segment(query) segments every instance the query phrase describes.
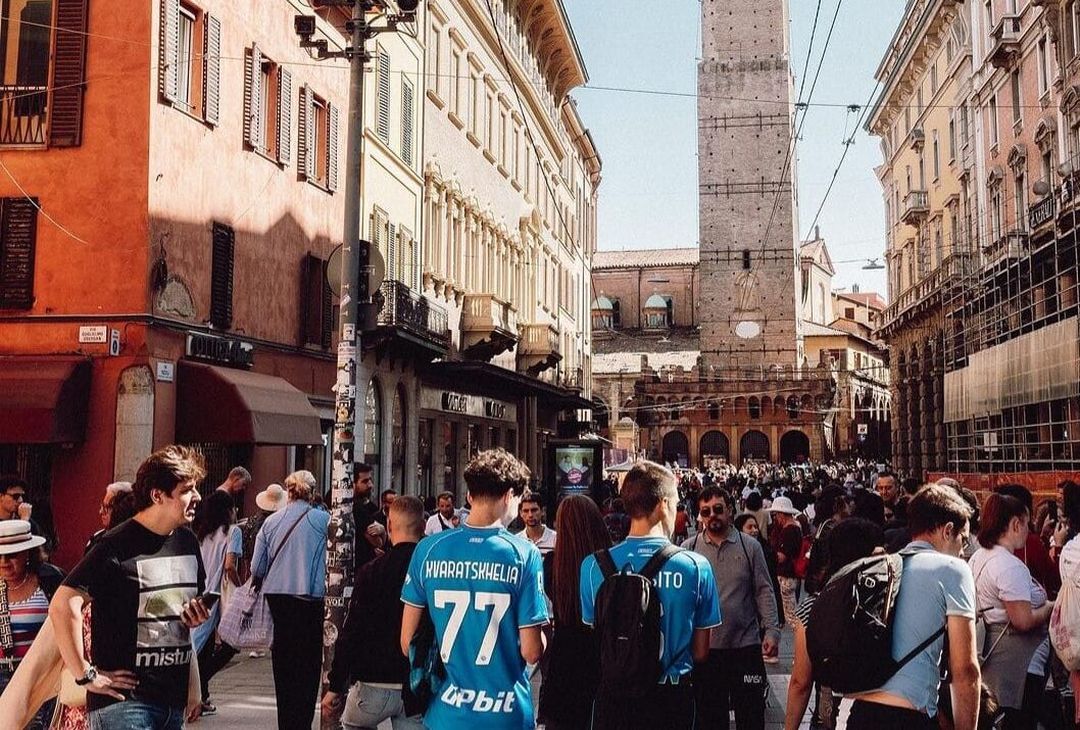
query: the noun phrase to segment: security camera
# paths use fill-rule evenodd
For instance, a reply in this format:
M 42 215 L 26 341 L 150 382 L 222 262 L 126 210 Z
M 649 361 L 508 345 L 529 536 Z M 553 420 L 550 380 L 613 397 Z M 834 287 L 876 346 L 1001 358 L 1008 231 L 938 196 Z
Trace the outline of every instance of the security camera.
M 295 32 L 301 39 L 308 40 L 316 33 L 316 20 L 315 16 L 301 15 L 294 16 L 294 28 Z

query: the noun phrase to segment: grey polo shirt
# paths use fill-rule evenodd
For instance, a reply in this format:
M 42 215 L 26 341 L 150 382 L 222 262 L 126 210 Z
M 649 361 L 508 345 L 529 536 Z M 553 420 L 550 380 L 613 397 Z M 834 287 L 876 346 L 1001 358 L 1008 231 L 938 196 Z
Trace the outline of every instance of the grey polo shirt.
M 776 601 L 763 550 L 757 540 L 741 534 L 732 527 L 728 532 L 727 538 L 717 546 L 705 531 L 682 543 L 681 547 L 694 551 L 706 558 L 713 570 L 724 624 L 711 630 L 710 649 L 735 649 L 760 644 L 762 626 L 778 641 L 779 635 Z

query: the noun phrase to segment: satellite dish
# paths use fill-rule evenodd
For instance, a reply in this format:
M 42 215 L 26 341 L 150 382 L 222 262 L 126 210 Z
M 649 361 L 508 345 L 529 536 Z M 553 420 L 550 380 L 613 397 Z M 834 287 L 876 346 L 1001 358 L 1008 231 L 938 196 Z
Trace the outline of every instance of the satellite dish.
M 379 288 L 385 277 L 386 271 L 385 261 L 379 249 L 369 243 L 369 261 L 368 292 L 370 296 Z M 338 245 L 331 254 L 325 266 L 325 274 L 327 283 L 335 298 L 341 298 L 340 288 L 343 252 L 342 245 Z

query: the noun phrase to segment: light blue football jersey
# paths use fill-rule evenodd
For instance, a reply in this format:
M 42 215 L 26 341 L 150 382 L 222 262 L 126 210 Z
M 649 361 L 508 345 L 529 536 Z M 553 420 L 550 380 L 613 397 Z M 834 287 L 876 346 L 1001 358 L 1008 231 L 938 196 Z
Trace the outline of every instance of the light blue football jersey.
M 691 551 L 683 550 L 669 559 L 654 580 L 662 605 L 661 626 L 662 665 L 665 680 L 676 679 L 689 673 L 693 669 L 692 638 L 695 629 L 712 628 L 721 624 L 720 610 L 714 574 L 706 558 Z M 661 537 L 630 537 L 610 550 L 616 568 L 621 570 L 629 563 L 634 571 L 640 571 L 655 553 L 671 541 Z M 603 574 L 594 556 L 590 555 L 582 564 L 580 582 L 583 622 L 592 626 L 595 618 L 595 598 L 604 579 Z
M 461 528 L 423 538 L 413 555 L 401 597 L 406 604 L 429 609 L 447 676 L 424 716 L 429 728 L 474 730 L 480 728 L 534 728 L 534 716 L 526 667 L 520 652 L 519 629 L 544 624 L 549 620 L 543 585 L 542 560 L 537 547 L 499 527 L 476 528 L 463 522 Z

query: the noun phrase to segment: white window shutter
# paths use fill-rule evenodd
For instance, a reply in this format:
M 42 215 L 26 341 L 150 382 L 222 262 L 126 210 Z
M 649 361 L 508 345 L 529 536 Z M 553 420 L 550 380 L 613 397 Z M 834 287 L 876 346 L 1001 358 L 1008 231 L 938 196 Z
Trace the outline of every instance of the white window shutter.
M 206 122 L 214 127 L 220 123 L 220 52 L 221 30 L 220 20 L 215 16 L 207 14 L 205 18 L 204 49 L 204 63 L 203 67 L 204 77 L 203 91 L 204 95 L 204 117 Z
M 307 84 L 302 84 L 299 90 L 298 123 L 298 138 L 297 159 L 299 175 L 309 180 L 312 176 L 310 161 L 310 140 L 312 139 L 310 126 L 313 115 L 310 109 L 310 92 Z
M 161 0 L 161 7 L 159 49 L 159 81 L 160 93 L 163 99 L 171 103 L 176 101 L 178 94 L 180 51 L 179 25 L 180 5 L 179 0 Z
M 253 44 L 246 56 L 244 110 L 244 133 L 247 144 L 256 149 L 262 149 L 262 141 L 260 137 L 261 126 L 259 116 L 261 111 L 262 55 L 257 46 Z
M 414 108 L 414 91 L 411 82 L 403 77 L 401 91 L 402 99 L 401 120 L 401 159 L 409 166 L 413 165 Z
M 291 148 L 291 115 L 292 83 L 291 74 L 287 69 L 279 67 L 278 71 L 277 110 L 278 108 L 277 133 L 278 161 L 286 165 L 290 162 Z
M 328 156 L 328 163 L 327 186 L 330 191 L 335 191 L 338 186 L 338 165 L 339 143 L 339 112 L 336 106 L 328 103 L 329 132 L 327 136 Z
M 400 278 L 400 272 L 397 259 L 398 253 L 398 236 L 396 227 L 393 223 L 389 223 L 387 231 L 388 244 L 387 245 L 387 264 L 386 268 L 388 280 L 396 280 Z
M 390 57 L 386 52 L 380 50 L 378 54 L 378 70 L 377 123 L 376 130 L 379 137 L 384 143 L 389 144 L 390 140 Z

